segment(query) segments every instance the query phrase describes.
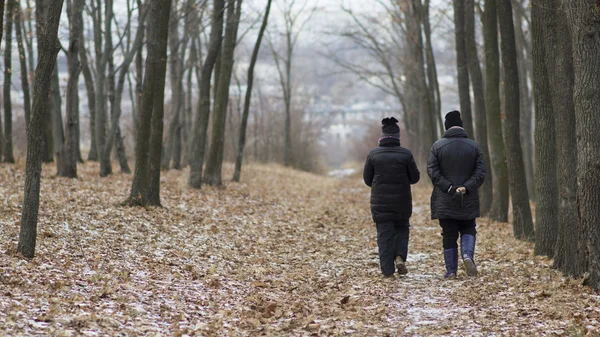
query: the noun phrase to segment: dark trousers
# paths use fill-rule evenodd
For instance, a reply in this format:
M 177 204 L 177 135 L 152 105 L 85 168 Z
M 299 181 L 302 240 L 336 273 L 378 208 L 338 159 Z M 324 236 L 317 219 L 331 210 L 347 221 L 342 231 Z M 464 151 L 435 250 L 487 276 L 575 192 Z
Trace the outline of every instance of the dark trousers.
M 396 256 L 400 256 L 406 261 L 408 251 L 409 231 L 410 226 L 409 222 L 403 223 L 386 222 L 376 224 L 377 230 L 377 242 L 379 250 L 380 265 L 382 273 L 385 275 L 389 275 L 395 273 L 395 265 L 394 261 Z
M 440 219 L 439 220 L 441 228 L 442 226 L 443 246 L 444 249 L 458 248 L 457 241 L 460 235 L 468 234 L 476 236 L 476 224 L 475 219 L 469 220 Z

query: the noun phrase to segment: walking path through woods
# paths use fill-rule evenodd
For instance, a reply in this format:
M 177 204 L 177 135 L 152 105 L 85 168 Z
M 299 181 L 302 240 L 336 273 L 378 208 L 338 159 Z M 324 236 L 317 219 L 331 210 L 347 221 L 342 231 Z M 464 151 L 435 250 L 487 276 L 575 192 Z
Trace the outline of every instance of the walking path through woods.
M 510 225 L 480 220 L 477 253 L 481 277 L 467 280 L 462 270 L 458 280 L 443 281 L 440 228 L 429 219 L 427 186 L 416 188 L 408 265 L 410 274 L 404 278 L 382 279 L 379 273 L 374 227 L 369 214 L 369 191 L 357 175 L 342 178 L 317 176 L 272 166 L 248 165 L 241 184 L 230 183 L 226 189 L 189 190 L 186 185 L 187 172 L 172 171 L 163 174 L 162 208 L 129 208 L 118 205 L 128 196 L 131 176 L 116 174 L 104 179 L 97 176 L 98 166 L 90 162 L 81 167 L 79 181 L 53 177 L 54 166 L 44 167 L 37 256 L 30 262 L 15 255 L 24 179 L 24 165 L 0 167 L 0 335 L 42 334 L 49 335 L 156 335 L 254 336 L 363 335 L 422 336 L 439 335 L 472 336 L 507 335 L 600 335 L 600 298 L 577 280 L 566 279 L 550 268 L 550 260 L 533 256 L 531 244 L 513 240 Z M 225 177 L 231 176 L 231 167 L 226 166 Z

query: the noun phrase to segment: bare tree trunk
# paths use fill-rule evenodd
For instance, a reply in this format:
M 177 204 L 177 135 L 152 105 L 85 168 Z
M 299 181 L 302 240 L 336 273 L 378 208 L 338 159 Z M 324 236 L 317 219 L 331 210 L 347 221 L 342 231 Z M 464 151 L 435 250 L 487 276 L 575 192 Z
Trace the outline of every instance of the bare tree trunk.
M 0 45 L 2 40 L 2 35 L 4 31 L 2 28 L 3 28 L 4 14 L 5 1 L 4 0 L 0 0 Z M 2 118 L 0 118 L 0 159 L 2 158 L 4 147 L 4 139 L 2 123 Z
M 538 197 L 536 203 L 536 231 L 535 254 L 553 257 L 557 240 L 558 224 L 558 192 L 556 164 L 555 130 L 553 106 L 551 101 L 552 95 L 548 70 L 546 63 L 547 58 L 545 47 L 548 35 L 546 31 L 547 21 L 552 16 L 549 12 L 549 0 L 537 0 L 532 3 L 532 32 L 533 82 L 535 106 L 535 156 L 536 174 L 535 185 Z
M 95 109 L 96 119 L 95 123 L 96 133 L 96 145 L 100 163 L 100 177 L 108 176 L 112 171 L 110 156 L 111 149 L 106 149 L 107 100 L 107 96 L 105 92 L 107 67 L 109 60 L 113 48 L 111 34 L 107 33 L 112 31 L 111 29 L 113 17 L 113 0 L 107 0 L 105 4 L 105 17 L 103 23 L 101 12 L 101 3 L 99 0 L 95 9 L 96 19 L 94 25 L 94 30 L 96 50 L 96 66 L 95 91 L 96 95 L 95 100 Z M 104 29 L 100 28 L 104 22 Z M 104 44 L 101 36 L 104 35 Z
M 473 126 L 469 86 L 469 73 L 466 44 L 465 17 L 465 0 L 453 0 L 454 10 L 455 36 L 456 59 L 458 76 L 457 75 L 459 94 L 461 114 L 464 124 L 464 128 L 470 137 L 475 137 Z
M 531 57 L 531 51 L 528 47 L 522 25 L 523 17 L 523 10 L 521 1 L 512 0 L 516 7 L 514 11 L 515 15 L 515 29 L 517 54 L 520 88 L 520 137 L 523 151 L 524 165 L 526 174 L 528 194 L 531 200 L 536 200 L 534 184 L 533 151 L 533 130 L 532 119 L 533 109 L 531 96 L 528 81 L 528 64 Z
M 597 88 L 600 81 L 600 64 L 597 59 L 600 54 L 600 10 L 596 1 L 592 0 L 573 0 L 562 2 L 566 9 L 572 38 L 573 60 L 575 77 L 574 88 L 574 94 L 577 143 L 577 195 L 579 226 L 576 231 L 579 238 L 586 237 L 579 242 L 588 244 L 579 246 L 578 254 L 573 262 L 578 265 L 586 254 L 589 254 L 589 278 L 585 281 L 596 290 L 600 289 L 600 225 L 600 180 L 600 142 L 598 110 L 600 103 L 600 93 Z
M 509 183 L 513 212 L 513 229 L 516 239 L 533 240 L 535 235 L 527 190 L 522 188 L 526 183 L 525 172 L 523 164 L 522 151 L 520 142 L 519 121 L 520 100 L 518 72 L 512 10 L 511 0 L 497 0 L 498 18 L 501 36 L 501 50 L 504 75 L 504 85 L 505 94 L 504 98 L 506 115 L 504 139 L 507 150 L 507 160 L 509 175 Z
M 551 7 L 553 16 L 548 22 L 555 31 L 550 36 L 556 44 L 555 52 L 561 54 L 549 59 L 552 67 L 551 83 L 553 94 L 552 104 L 556 107 L 555 114 L 556 135 L 559 196 L 559 226 L 554 265 L 567 275 L 582 276 L 587 270 L 589 258 L 591 276 L 598 272 L 597 254 L 600 250 L 594 245 L 600 232 L 596 229 L 600 223 L 600 198 L 598 192 L 600 172 L 600 161 L 599 156 L 600 137 L 594 133 L 600 124 L 598 118 L 600 71 L 598 60 L 600 49 L 600 4 L 594 1 L 564 1 L 554 0 Z M 572 150 L 575 143 L 577 151 Z M 546 53 L 551 48 L 547 45 Z
M 85 46 L 84 29 L 82 24 L 81 28 L 79 32 L 79 37 L 82 42 L 79 51 L 79 56 L 81 64 L 81 71 L 84 77 L 88 101 L 88 106 L 90 125 L 90 150 L 88 156 L 88 161 L 98 161 L 98 156 L 96 140 L 96 134 L 95 121 L 96 117 L 95 110 L 95 94 L 94 81 L 87 56 Z M 83 18 L 81 13 L 81 18 L 79 19 L 83 23 Z
M 224 147 L 224 141 L 226 124 L 227 108 L 229 97 L 229 87 L 233 70 L 234 52 L 236 41 L 238 24 L 241 13 L 242 0 L 237 0 L 237 8 L 235 0 L 228 0 L 227 4 L 227 22 L 224 36 L 222 54 L 221 52 L 222 61 L 220 73 L 221 77 L 218 82 L 215 104 L 215 108 L 212 127 L 211 144 L 209 154 L 205 171 L 204 182 L 209 185 L 222 186 L 222 167 Z
M 474 95 L 474 100 L 475 138 L 483 154 L 486 168 L 491 168 L 490 155 L 488 144 L 488 138 L 486 114 L 484 83 L 478 55 L 475 33 L 475 19 L 474 0 L 466 0 L 465 5 L 465 16 L 466 50 L 469 72 Z M 493 175 L 489 174 L 486 178 L 479 192 L 481 204 L 481 213 L 485 215 L 488 214 L 491 208 L 493 197 Z
M 22 9 L 20 5 L 15 6 L 15 29 L 16 33 L 19 56 L 21 73 L 21 84 L 23 92 L 23 103 L 25 115 L 26 125 L 26 130 L 30 129 L 29 128 L 29 124 L 31 112 L 31 100 L 30 93 L 28 72 L 27 61 L 27 55 L 25 49 L 23 40 L 22 13 Z
M 47 102 L 52 74 L 55 67 L 56 57 L 60 48 L 57 34 L 62 10 L 63 0 L 49 0 L 48 12 L 46 16 L 46 29 L 40 33 L 38 66 L 36 70 L 33 101 L 33 106 L 28 137 L 26 169 L 23 208 L 22 210 L 18 249 L 25 257 L 31 258 L 35 255 L 40 187 L 43 138 L 43 128 L 44 118 L 48 108 Z
M 235 168 L 232 180 L 238 182 L 240 181 L 242 162 L 243 164 L 243 156 L 246 139 L 247 126 L 251 100 L 254 76 L 254 69 L 258 56 L 263 36 L 267 26 L 272 2 L 272 0 L 268 0 L 263 18 L 262 24 L 258 34 L 251 58 L 248 70 L 248 77 L 243 112 L 239 134 Z
M 63 148 L 65 143 L 62 113 L 62 101 L 60 93 L 60 88 L 58 70 L 58 64 L 56 64 L 51 82 L 50 93 L 50 106 L 52 118 L 52 125 L 56 167 L 58 176 L 63 176 L 62 169 L 64 167 L 63 160 Z
M 191 169 L 188 184 L 194 188 L 200 188 L 203 180 L 202 173 L 206 143 L 206 137 L 210 112 L 210 89 L 211 77 L 213 70 L 219 51 L 223 37 L 223 22 L 224 0 L 214 0 L 211 34 L 206 58 L 203 64 L 199 86 L 200 90 L 200 94 L 198 106 L 198 111 L 194 125 L 194 129 L 192 143 L 192 148 L 190 158 Z
M 8 0 L 6 11 L 6 28 L 4 62 L 5 71 L 4 72 L 4 94 L 3 98 L 4 108 L 4 142 L 3 161 L 5 162 L 14 163 L 14 158 L 12 140 L 12 108 L 11 93 L 12 55 L 12 33 L 13 19 L 15 4 L 15 0 Z
M 425 0 L 423 14 L 423 27 L 426 44 L 425 48 L 426 56 L 428 80 L 431 94 L 432 95 L 430 99 L 434 103 L 432 121 L 437 124 L 438 128 L 434 139 L 441 138 L 444 133 L 444 124 L 441 112 L 441 97 L 436 66 L 431 39 L 431 28 L 429 14 L 430 0 Z
M 54 161 L 54 145 L 52 125 L 52 114 L 50 113 L 45 115 L 46 120 L 44 122 L 44 140 L 43 161 L 47 163 Z M 35 14 L 36 34 L 38 47 L 37 50 L 41 50 L 40 45 L 42 38 L 41 36 L 44 30 L 46 7 L 46 0 L 35 0 Z M 46 99 L 47 103 L 49 99 L 49 95 Z M 35 83 L 35 79 L 31 82 Z M 38 60 L 39 58 L 39 51 L 38 53 Z
M 150 6 L 149 13 L 147 48 L 148 50 L 145 69 L 145 76 L 143 86 L 143 91 L 136 143 L 136 163 L 130 196 L 127 202 L 130 205 L 149 206 L 160 206 L 160 159 L 162 147 L 162 122 L 164 107 L 164 93 L 168 35 L 169 15 L 163 15 L 170 12 L 171 1 L 157 0 L 150 0 L 146 6 Z
M 79 49 L 83 42 L 80 38 L 80 33 L 83 22 L 81 21 L 84 4 L 84 0 L 73 0 L 72 5 L 70 0 L 67 3 L 67 11 L 70 18 L 70 40 L 68 52 L 68 70 L 69 76 L 67 86 L 67 94 L 66 103 L 67 115 L 66 142 L 63 153 L 63 168 L 60 170 L 61 176 L 73 178 L 77 177 L 78 145 L 78 131 L 79 99 L 78 86 L 80 70 L 79 53 Z
M 499 91 L 500 79 L 500 66 L 498 48 L 497 13 L 496 6 L 496 0 L 486 0 L 484 14 L 484 36 L 486 83 L 485 87 L 486 113 L 486 119 L 488 134 L 488 142 L 490 149 L 490 155 L 493 172 L 493 203 L 488 216 L 493 220 L 503 222 L 508 222 L 509 195 L 508 182 L 508 175 L 503 138 L 501 114 L 501 107 Z

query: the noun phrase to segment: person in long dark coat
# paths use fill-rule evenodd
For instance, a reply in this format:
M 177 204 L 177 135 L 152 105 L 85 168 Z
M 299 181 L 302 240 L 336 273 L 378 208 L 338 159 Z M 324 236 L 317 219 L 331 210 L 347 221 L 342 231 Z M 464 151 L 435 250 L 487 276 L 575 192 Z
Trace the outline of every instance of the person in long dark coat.
M 370 200 L 372 217 L 376 224 L 381 273 L 387 277 L 394 277 L 394 263 L 399 274 L 404 276 L 408 271 L 405 264 L 408 252 L 409 230 L 409 220 L 412 214 L 412 205 L 411 184 L 416 184 L 420 178 L 420 173 L 411 152 L 400 145 L 400 129 L 397 125 L 398 121 L 394 117 L 382 119 L 382 134 L 379 140 L 379 146 L 370 151 L 365 164 L 363 175 L 364 181 L 371 189 L 371 196 Z
M 477 268 L 474 261 L 474 255 L 476 236 L 476 218 L 480 216 L 480 210 L 478 190 L 484 182 L 486 171 L 483 155 L 476 142 L 468 138 L 467 132 L 462 128 L 463 124 L 459 111 L 450 111 L 445 118 L 445 125 L 446 131 L 442 139 L 433 144 L 428 160 L 428 174 L 434 186 L 431 198 L 431 207 L 432 219 L 438 219 L 442 230 L 445 266 L 446 268 L 445 279 L 456 277 L 458 266 L 458 246 L 457 242 L 460 233 L 461 255 L 468 276 L 477 276 Z

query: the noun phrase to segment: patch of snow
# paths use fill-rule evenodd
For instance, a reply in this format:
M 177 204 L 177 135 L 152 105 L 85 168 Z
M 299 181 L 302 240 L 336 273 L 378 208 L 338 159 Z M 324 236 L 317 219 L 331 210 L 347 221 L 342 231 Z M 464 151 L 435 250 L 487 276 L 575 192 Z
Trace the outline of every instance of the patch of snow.
M 328 174 L 331 177 L 339 178 L 343 178 L 351 175 L 355 173 L 357 170 L 353 168 L 348 168 L 346 169 L 338 169 L 330 171 Z

